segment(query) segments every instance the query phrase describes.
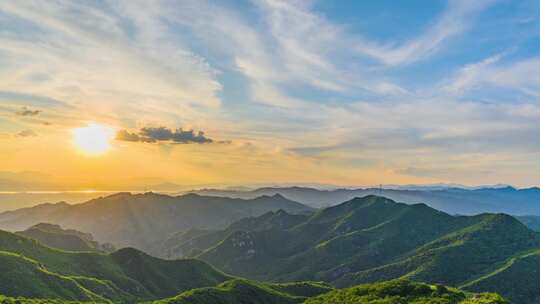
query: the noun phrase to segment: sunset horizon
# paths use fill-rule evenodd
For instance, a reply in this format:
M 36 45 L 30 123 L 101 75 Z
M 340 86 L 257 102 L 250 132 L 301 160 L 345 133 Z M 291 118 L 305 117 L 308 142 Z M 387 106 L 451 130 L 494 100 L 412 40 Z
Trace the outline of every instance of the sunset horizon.
M 5 25 L 0 35 L 1 72 L 0 99 L 0 176 L 13 184 L 20 184 L 27 171 L 46 176 L 54 189 L 89 190 L 141 188 L 163 183 L 183 185 L 302 183 L 363 186 L 385 184 L 429 184 L 442 183 L 472 185 L 509 184 L 518 187 L 536 187 L 540 172 L 536 157 L 540 107 L 537 101 L 540 84 L 534 75 L 538 64 L 534 5 L 509 3 L 502 1 L 454 1 L 423 4 L 412 14 L 405 5 L 334 3 L 311 1 L 255 1 L 223 3 L 210 1 L 182 1 L 167 3 L 118 2 L 101 5 L 95 2 L 43 3 L 6 1 L 0 5 L 0 23 Z

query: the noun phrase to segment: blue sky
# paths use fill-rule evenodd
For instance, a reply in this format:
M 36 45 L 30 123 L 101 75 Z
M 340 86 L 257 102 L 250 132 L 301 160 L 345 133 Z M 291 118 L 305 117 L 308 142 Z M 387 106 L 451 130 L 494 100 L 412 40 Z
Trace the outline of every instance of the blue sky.
M 202 130 L 220 142 L 229 142 L 228 146 L 176 147 L 171 149 L 195 149 L 199 160 L 190 167 L 206 171 L 217 150 L 222 156 L 224 165 L 208 173 L 208 180 L 221 182 L 259 179 L 266 182 L 294 181 L 357 184 L 414 182 L 509 183 L 529 186 L 540 177 L 540 140 L 540 3 L 536 1 L 483 0 L 479 1 L 284 1 L 271 0 L 219 1 L 57 1 L 7 1 L 0 4 L 0 133 L 5 149 L 11 151 L 24 140 L 17 134 L 24 130 L 34 130 L 36 140 L 53 140 L 73 128 L 91 121 L 133 131 L 148 126 Z M 237 159 L 252 159 L 253 163 L 241 164 L 247 172 L 260 170 L 260 176 L 244 173 L 237 175 L 216 173 L 238 166 Z M 21 117 L 13 114 L 23 107 L 41 110 L 39 117 Z M 170 163 L 171 148 L 161 147 L 157 153 Z M 268 172 L 272 168 L 283 171 L 283 178 Z M 182 178 L 174 175 L 170 178 L 183 183 Z

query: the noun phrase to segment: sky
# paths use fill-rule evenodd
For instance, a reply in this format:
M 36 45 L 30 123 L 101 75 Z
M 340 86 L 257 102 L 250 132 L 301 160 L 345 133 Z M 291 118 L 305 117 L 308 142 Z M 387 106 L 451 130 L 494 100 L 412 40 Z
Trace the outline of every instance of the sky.
M 343 185 L 410 184 L 447 182 L 474 185 L 504 183 L 525 187 L 537 184 L 540 174 L 540 2 L 536 1 L 482 0 L 431 1 L 296 1 L 256 0 L 221 1 L 189 0 L 175 1 L 99 0 L 89 1 L 0 1 L 0 180 L 7 185 L 42 183 L 41 188 L 100 189 L 140 188 L 166 182 L 182 185 L 276 183 L 313 183 Z M 105 151 L 94 153 L 81 141 L 88 140 L 87 130 L 101 134 L 86 145 L 106 145 Z

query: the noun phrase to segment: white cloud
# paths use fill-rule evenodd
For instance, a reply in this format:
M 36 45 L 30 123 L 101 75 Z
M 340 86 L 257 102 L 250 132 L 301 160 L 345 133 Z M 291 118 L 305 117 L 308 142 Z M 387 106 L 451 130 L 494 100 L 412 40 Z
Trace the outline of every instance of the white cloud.
M 461 69 L 457 74 L 445 82 L 443 89 L 450 92 L 461 94 L 473 89 L 482 88 L 482 86 L 488 85 L 515 90 L 528 95 L 536 97 L 540 97 L 540 56 L 519 60 L 509 63 L 501 63 L 504 53 L 487 58 L 477 63 L 467 65 Z
M 449 1 L 446 11 L 442 13 L 435 23 L 430 26 L 423 34 L 401 44 L 392 43 L 384 44 L 375 43 L 370 41 L 362 41 L 354 48 L 358 51 L 366 54 L 390 66 L 395 65 L 408 64 L 425 58 L 440 50 L 443 43 L 463 32 L 470 26 L 476 14 L 485 9 L 495 2 L 494 0 L 468 1 L 469 0 L 457 0 L 453 1 Z
M 463 67 L 449 84 L 443 85 L 443 90 L 455 93 L 461 93 L 477 85 L 479 81 L 486 76 L 485 74 L 486 68 L 488 68 L 498 61 L 502 58 L 502 54 L 499 54 L 485 59 L 480 62 L 472 64 L 469 64 Z
M 220 101 L 217 95 L 222 86 L 215 80 L 216 71 L 209 66 L 204 59 L 190 51 L 189 47 L 173 37 L 174 33 L 164 25 L 157 11 L 143 2 L 130 2 L 126 5 L 94 5 L 65 1 L 0 2 L 0 11 L 9 16 L 21 27 L 10 31 L 5 29 L 0 35 L 0 51 L 7 53 L 11 63 L 9 67 L 0 69 L 0 90 L 16 91 L 46 96 L 67 102 L 84 111 L 75 115 L 101 115 L 118 120 L 131 118 L 155 120 L 152 115 L 174 121 L 180 117 L 187 120 L 196 115 L 193 105 L 208 107 L 219 107 Z M 35 75 L 48 75 L 46 79 L 35 81 Z

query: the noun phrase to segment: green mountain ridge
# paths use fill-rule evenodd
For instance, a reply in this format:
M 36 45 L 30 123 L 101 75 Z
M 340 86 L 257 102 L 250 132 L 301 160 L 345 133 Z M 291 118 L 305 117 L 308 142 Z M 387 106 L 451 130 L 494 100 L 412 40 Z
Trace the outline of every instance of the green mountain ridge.
M 255 304 L 346 303 L 343 299 L 357 303 L 389 303 L 402 304 L 404 299 L 409 303 L 458 304 L 506 304 L 505 300 L 494 294 L 473 294 L 438 285 L 430 285 L 401 280 L 353 287 L 349 289 L 337 290 L 325 283 L 307 281 L 287 283 L 270 283 L 234 278 L 218 271 L 205 262 L 191 259 L 165 260 L 150 256 L 134 248 L 124 248 L 109 254 L 89 251 L 84 252 L 66 251 L 50 248 L 31 238 L 0 230 L 0 304 L 63 303 L 130 303 L 179 304 Z M 281 210 L 260 216 L 264 226 L 257 226 L 257 218 L 245 219 L 231 226 L 238 228 L 251 228 L 263 232 L 297 227 L 303 216 L 289 215 Z M 56 226 L 44 225 L 44 229 L 60 229 Z M 199 232 L 193 232 L 191 236 L 197 236 Z M 357 290 L 364 291 L 360 295 Z
M 277 284 L 263 283 L 238 279 L 225 282 L 217 286 L 197 289 L 187 291 L 175 297 L 151 302 L 154 304 L 203 304 L 207 303 L 226 304 L 292 304 L 304 302 L 307 298 L 331 291 L 332 287 L 319 283 L 305 282 L 299 283 Z
M 281 284 L 265 283 L 239 279 L 235 279 L 220 284 L 214 287 L 199 288 L 190 290 L 173 297 L 144 303 L 151 304 L 299 304 L 351 304 L 355 303 L 380 304 L 509 304 L 506 300 L 494 293 L 471 293 L 437 284 L 433 285 L 402 280 L 397 280 L 380 283 L 361 285 L 343 289 L 334 289 L 321 283 L 307 282 Z M 86 302 L 46 299 L 38 299 L 16 298 L 0 296 L 0 304 L 30 304 L 53 303 L 63 304 L 90 303 Z
M 465 304 L 508 304 L 508 302 L 498 295 L 486 293 L 482 294 L 469 294 L 459 290 L 440 285 L 432 285 L 421 283 L 417 283 L 406 280 L 396 280 L 382 283 L 362 285 L 344 289 L 339 289 L 307 300 L 304 304 L 354 304 L 358 303 L 367 304 Z
M 540 235 L 526 227 L 513 217 L 503 214 L 483 214 L 475 216 L 452 216 L 431 208 L 424 204 L 408 205 L 377 196 L 369 196 L 362 198 L 357 198 L 336 206 L 320 210 L 297 223 L 281 228 L 277 225 L 265 227 L 268 215 L 260 219 L 261 225 L 257 225 L 257 218 L 250 218 L 252 225 L 235 229 L 233 225 L 222 231 L 210 232 L 194 237 L 182 245 L 184 252 L 190 252 L 190 243 L 199 253 L 197 257 L 228 273 L 261 281 L 294 281 L 309 280 L 329 282 L 339 287 L 405 278 L 417 281 L 434 282 L 454 286 L 464 286 L 466 290 L 483 291 L 495 291 L 507 296 L 516 303 L 529 303 L 516 295 L 511 288 L 486 282 L 509 272 L 502 272 L 486 277 L 511 259 L 540 248 Z M 512 279 L 524 282 L 526 277 L 536 275 L 533 269 L 520 269 L 528 275 Z M 537 292 L 530 290 L 528 298 L 535 298 Z M 481 280 L 472 285 L 465 284 L 476 279 Z M 532 260 L 534 256 L 530 256 L 527 261 Z
M 131 302 L 144 299 L 156 299 L 171 296 L 195 288 L 215 285 L 231 278 L 202 261 L 186 259 L 168 261 L 155 258 L 133 248 L 125 248 L 110 254 L 91 252 L 73 252 L 59 250 L 44 246 L 35 240 L 0 230 L 0 251 L 4 269 L 0 274 L 1 293 L 11 296 L 47 297 L 83 301 L 92 300 Z

